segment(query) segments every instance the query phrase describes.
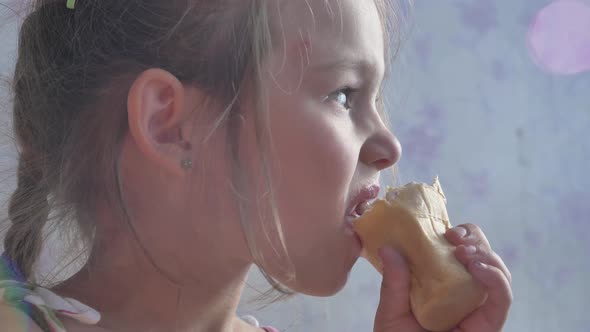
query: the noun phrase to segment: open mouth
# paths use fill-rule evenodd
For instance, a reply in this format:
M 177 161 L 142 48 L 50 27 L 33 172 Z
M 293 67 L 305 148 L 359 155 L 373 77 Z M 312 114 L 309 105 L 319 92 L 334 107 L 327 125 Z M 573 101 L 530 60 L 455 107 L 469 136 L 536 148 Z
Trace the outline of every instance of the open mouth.
M 353 219 L 353 220 L 362 216 L 371 206 L 371 202 L 375 200 L 378 196 L 380 189 L 376 183 L 372 185 L 368 185 L 361 188 L 353 195 L 349 205 L 348 206 L 348 211 L 347 216 Z

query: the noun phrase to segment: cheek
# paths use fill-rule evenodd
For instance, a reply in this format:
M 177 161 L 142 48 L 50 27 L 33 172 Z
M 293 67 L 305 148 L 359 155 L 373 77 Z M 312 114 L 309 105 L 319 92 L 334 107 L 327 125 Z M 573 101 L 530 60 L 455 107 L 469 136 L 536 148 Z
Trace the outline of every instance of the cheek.
M 296 95 L 288 97 L 281 101 L 279 108 L 274 109 L 271 114 L 271 125 L 277 156 L 282 168 L 303 173 L 311 172 L 309 176 L 316 176 L 326 180 L 331 179 L 341 179 L 342 175 L 354 172 L 358 155 L 354 150 L 354 130 L 351 119 L 343 113 L 339 114 L 318 102 L 310 101 L 310 97 Z
M 274 112 L 272 119 L 273 140 L 276 152 L 275 174 L 280 177 L 277 182 L 279 209 L 283 225 L 286 232 L 289 248 L 303 255 L 319 246 L 328 246 L 330 242 L 339 241 L 335 238 L 343 226 L 344 211 L 350 185 L 358 160 L 358 152 L 355 147 L 352 124 L 349 119 L 329 113 L 327 108 L 312 108 L 300 103 L 300 108 L 282 109 Z M 297 105 L 294 101 L 287 105 Z
M 279 214 L 289 254 L 302 284 L 311 289 L 326 289 L 333 286 L 336 281 L 344 280 L 358 254 L 354 246 L 354 241 L 344 233 L 344 220 L 346 200 L 357 165 L 359 152 L 354 139 L 354 129 L 349 118 L 331 113 L 329 109 L 305 104 L 301 97 L 293 96 L 276 97 L 271 94 L 270 113 L 273 154 L 271 159 L 271 172 L 276 191 Z M 276 256 L 276 248 L 280 248 L 280 243 L 274 243 L 274 249 L 267 244 L 268 240 L 259 237 L 265 256 L 271 258 Z M 283 262 L 271 259 L 264 265 L 274 275 L 280 275 L 279 268 Z M 261 167 L 253 167 L 254 174 L 261 175 Z M 256 216 L 270 215 L 272 211 L 266 210 Z M 265 234 L 261 228 L 256 234 Z M 262 195 L 264 191 L 258 191 L 257 195 Z M 265 204 L 265 209 L 270 208 Z
M 309 208 L 315 208 L 317 204 L 312 201 L 325 201 L 326 196 L 335 199 L 346 199 L 349 184 L 354 172 L 359 154 L 355 152 L 352 135 L 353 131 L 349 127 L 349 122 L 319 113 L 323 110 L 317 110 L 315 115 L 313 111 L 303 110 L 291 110 L 279 115 L 273 124 L 274 140 L 277 156 L 277 169 L 280 173 L 284 191 L 290 192 L 294 199 L 301 200 L 301 204 L 310 204 Z

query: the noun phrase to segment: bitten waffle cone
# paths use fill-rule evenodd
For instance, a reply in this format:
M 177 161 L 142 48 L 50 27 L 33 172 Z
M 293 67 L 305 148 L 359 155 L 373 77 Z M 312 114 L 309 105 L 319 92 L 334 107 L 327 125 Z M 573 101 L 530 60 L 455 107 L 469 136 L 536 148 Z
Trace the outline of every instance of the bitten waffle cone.
M 484 302 L 487 296 L 484 288 L 479 283 L 454 256 L 454 248 L 444 237 L 445 232 L 451 227 L 446 208 L 446 199 L 437 177 L 432 186 L 418 183 L 411 183 L 399 188 L 389 188 L 385 200 L 378 200 L 355 222 L 354 227 L 363 242 L 363 255 L 382 274 L 382 265 L 377 252 L 379 248 L 389 245 L 399 251 L 407 260 L 411 273 L 411 284 L 410 299 L 412 311 L 421 326 L 430 331 L 446 331 L 454 327 L 470 313 Z

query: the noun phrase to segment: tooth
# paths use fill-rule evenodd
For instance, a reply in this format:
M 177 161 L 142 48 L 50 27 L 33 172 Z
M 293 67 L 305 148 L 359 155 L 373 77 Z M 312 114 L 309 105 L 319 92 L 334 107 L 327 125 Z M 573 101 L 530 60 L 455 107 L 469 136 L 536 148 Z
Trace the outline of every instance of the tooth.
M 362 202 L 362 203 L 358 205 L 357 209 L 357 213 L 360 215 L 364 214 L 368 209 L 370 206 L 371 205 L 367 202 Z

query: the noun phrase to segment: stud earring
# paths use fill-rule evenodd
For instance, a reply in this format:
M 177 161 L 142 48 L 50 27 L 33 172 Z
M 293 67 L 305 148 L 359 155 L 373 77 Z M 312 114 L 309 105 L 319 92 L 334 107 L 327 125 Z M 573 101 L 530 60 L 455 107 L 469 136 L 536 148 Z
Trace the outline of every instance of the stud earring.
M 188 159 L 185 159 L 181 161 L 181 167 L 186 170 L 191 169 L 193 165 L 193 164 L 192 160 Z

